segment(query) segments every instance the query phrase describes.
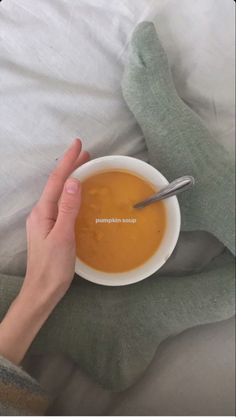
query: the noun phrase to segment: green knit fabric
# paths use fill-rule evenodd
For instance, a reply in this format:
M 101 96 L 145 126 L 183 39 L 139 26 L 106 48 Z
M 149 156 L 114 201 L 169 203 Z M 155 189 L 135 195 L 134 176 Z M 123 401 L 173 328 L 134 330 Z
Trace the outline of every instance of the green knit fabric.
M 217 144 L 203 125 L 199 118 L 182 100 L 178 95 L 171 75 L 166 54 L 157 36 L 154 25 L 148 22 L 142 22 L 136 29 L 131 40 L 129 61 L 125 73 L 123 81 L 123 94 L 126 101 L 143 131 L 149 153 L 150 163 L 163 173 L 168 179 L 172 180 L 183 175 L 190 174 L 195 177 L 196 185 L 193 191 L 180 195 L 179 200 L 181 205 L 182 229 L 187 230 L 205 230 L 212 233 L 221 241 L 235 254 L 235 234 L 234 221 L 235 181 L 233 160 L 221 145 Z
M 135 382 L 143 373 L 151 361 L 158 347 L 163 340 L 193 326 L 227 319 L 234 314 L 234 248 L 234 166 L 226 151 L 212 139 L 200 120 L 182 101 L 177 94 L 171 76 L 166 56 L 157 37 L 154 27 L 151 23 L 142 23 L 137 27 L 131 40 L 130 55 L 123 82 L 123 92 L 126 101 L 141 127 L 145 136 L 151 164 L 155 166 L 170 180 L 182 175 L 191 174 L 197 179 L 194 191 L 188 192 L 180 198 L 180 203 L 184 230 L 206 230 L 218 237 L 227 247 L 222 255 L 213 260 L 203 272 L 181 277 L 169 277 L 156 274 L 142 282 L 130 286 L 113 288 L 98 286 L 79 278 L 75 279 L 67 294 L 56 308 L 40 332 L 32 346 L 31 352 L 63 352 L 69 355 L 96 380 L 108 389 L 123 390 Z M 18 292 L 23 278 L 1 275 L 0 280 L 0 319 L 3 317 L 10 303 Z

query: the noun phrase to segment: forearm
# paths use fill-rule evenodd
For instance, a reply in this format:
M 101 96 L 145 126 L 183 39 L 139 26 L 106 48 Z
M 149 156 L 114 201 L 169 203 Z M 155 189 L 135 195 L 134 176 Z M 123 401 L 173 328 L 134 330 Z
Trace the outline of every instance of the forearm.
M 0 324 L 0 354 L 14 363 L 19 364 L 40 329 L 54 308 L 68 290 L 74 276 L 76 251 L 75 243 L 75 225 L 81 202 L 81 184 L 76 178 L 70 178 L 71 174 L 81 165 L 89 160 L 88 152 L 81 152 L 82 145 L 80 140 L 76 139 L 66 153 L 50 176 L 42 194 L 39 200 L 32 210 L 27 219 L 26 228 L 28 246 L 27 271 L 21 290 Z M 9 304 L 7 299 L 0 308 L 0 320 Z
M 0 354 L 7 359 L 16 364 L 20 363 L 35 337 L 42 326 L 49 316 L 55 305 L 54 299 L 50 296 L 37 294 L 38 293 L 32 294 L 26 291 L 21 291 L 10 307 L 6 315 L 0 325 Z

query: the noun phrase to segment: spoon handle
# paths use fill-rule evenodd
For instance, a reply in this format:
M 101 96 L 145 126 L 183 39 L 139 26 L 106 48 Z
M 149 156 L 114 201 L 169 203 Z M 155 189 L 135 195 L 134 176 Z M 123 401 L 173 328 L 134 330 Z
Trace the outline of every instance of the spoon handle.
M 150 197 L 134 205 L 134 208 L 142 208 L 154 202 L 167 198 L 185 191 L 194 185 L 195 181 L 193 177 L 191 176 L 184 176 L 175 180 L 158 192 Z

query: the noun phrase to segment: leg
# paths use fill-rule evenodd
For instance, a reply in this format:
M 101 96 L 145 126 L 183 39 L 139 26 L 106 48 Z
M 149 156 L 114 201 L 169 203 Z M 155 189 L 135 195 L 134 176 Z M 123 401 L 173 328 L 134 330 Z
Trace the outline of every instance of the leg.
M 197 115 L 181 100 L 176 91 L 168 64 L 167 56 L 160 43 L 153 24 L 144 21 L 138 26 L 133 35 L 131 42 L 129 61 L 123 78 L 123 93 L 126 101 L 143 131 L 150 157 L 150 163 L 158 168 L 170 180 L 189 173 L 194 176 L 196 180 L 195 190 L 180 195 L 183 230 L 204 230 L 213 234 L 235 254 L 234 221 L 234 197 L 235 193 L 234 180 L 234 164 L 227 152 L 213 140 Z

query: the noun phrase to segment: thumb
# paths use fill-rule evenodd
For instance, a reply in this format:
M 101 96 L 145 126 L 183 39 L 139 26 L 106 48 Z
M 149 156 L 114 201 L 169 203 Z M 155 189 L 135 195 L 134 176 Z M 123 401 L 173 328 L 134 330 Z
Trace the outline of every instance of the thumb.
M 66 234 L 67 236 L 71 234 L 73 236 L 75 224 L 76 219 L 79 211 L 81 200 L 81 185 L 79 181 L 75 178 L 69 178 L 66 182 L 63 190 L 59 204 L 57 220 L 55 226 L 58 232 L 62 235 Z

